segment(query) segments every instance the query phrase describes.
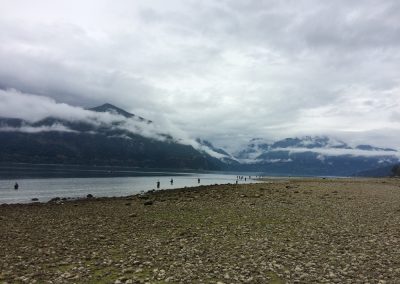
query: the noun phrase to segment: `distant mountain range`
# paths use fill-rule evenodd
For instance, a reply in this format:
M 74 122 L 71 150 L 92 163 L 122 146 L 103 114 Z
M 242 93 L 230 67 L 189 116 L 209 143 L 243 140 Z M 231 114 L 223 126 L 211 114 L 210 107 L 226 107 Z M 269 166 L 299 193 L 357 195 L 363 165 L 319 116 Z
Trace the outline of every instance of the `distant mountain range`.
M 83 111 L 81 116 L 67 117 L 47 117 L 38 121 L 30 122 L 17 118 L 0 118 L 0 158 L 2 162 L 50 163 L 59 164 L 105 165 L 126 166 L 150 168 L 249 171 L 261 172 L 272 175 L 316 175 L 337 176 L 366 175 L 380 169 L 384 173 L 395 164 L 399 162 L 400 153 L 395 149 L 375 147 L 367 144 L 351 146 L 344 142 L 330 137 L 311 137 L 289 138 L 272 142 L 259 138 L 252 139 L 238 151 L 231 153 L 224 149 L 214 146 L 211 142 L 200 138 L 192 141 L 185 141 L 159 128 L 156 123 L 109 104 L 105 104 L 100 106 Z
M 388 167 L 399 162 L 400 153 L 394 149 L 388 148 L 381 148 L 368 145 L 359 145 L 352 147 L 343 141 L 324 136 L 325 137 L 313 137 L 308 136 L 300 138 L 288 138 L 270 143 L 265 140 L 260 138 L 252 139 L 247 146 L 234 154 L 234 157 L 249 170 L 256 171 L 264 171 L 271 174 L 286 175 L 311 175 L 344 176 L 357 175 L 357 173 L 373 169 Z

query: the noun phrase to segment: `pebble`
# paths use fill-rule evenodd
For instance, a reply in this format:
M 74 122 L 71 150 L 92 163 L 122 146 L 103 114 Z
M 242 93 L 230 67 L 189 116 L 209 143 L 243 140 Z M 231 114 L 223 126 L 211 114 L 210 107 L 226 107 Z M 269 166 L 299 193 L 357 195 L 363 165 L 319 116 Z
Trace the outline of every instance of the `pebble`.
M 187 283 L 269 283 L 276 279 L 285 283 L 391 283 L 400 278 L 400 269 L 396 265 L 399 253 L 397 229 L 400 225 L 398 218 L 386 218 L 397 212 L 400 202 L 400 192 L 391 188 L 392 181 L 388 181 L 383 189 L 371 181 L 335 180 L 328 179 L 322 183 L 304 180 L 293 186 L 304 196 L 285 189 L 285 183 L 273 182 L 262 185 L 262 193 L 259 186 L 247 185 L 246 191 L 240 185 L 232 187 L 227 186 L 205 187 L 201 190 L 185 189 L 178 191 L 148 193 L 147 199 L 131 198 L 101 199 L 97 202 L 82 200 L 65 202 L 63 206 L 47 204 L 39 206 L 0 206 L 2 236 L 0 243 L 2 250 L 0 281 L 9 283 L 22 282 L 31 283 L 35 280 L 39 283 L 94 282 L 102 277 L 110 279 L 110 283 L 143 283 L 148 282 Z M 165 200 L 150 209 L 140 205 L 147 201 Z M 332 189 L 339 189 L 335 195 Z

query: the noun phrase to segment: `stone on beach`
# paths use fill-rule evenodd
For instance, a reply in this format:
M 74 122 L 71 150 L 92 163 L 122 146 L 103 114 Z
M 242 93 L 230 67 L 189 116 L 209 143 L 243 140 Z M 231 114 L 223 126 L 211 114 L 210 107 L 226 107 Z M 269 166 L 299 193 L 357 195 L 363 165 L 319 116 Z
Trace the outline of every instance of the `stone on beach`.
M 399 179 L 289 179 L 277 179 L 272 182 L 259 184 L 207 186 L 146 193 L 146 200 L 136 196 L 116 198 L 90 198 L 64 202 L 62 206 L 54 206 L 60 199 L 55 199 L 47 204 L 13 204 L 0 207 L 0 269 L 0 282 L 55 283 L 84 283 L 88 282 L 123 283 L 352 283 L 395 283 L 400 277 L 399 261 L 400 245 L 398 230 L 400 226 L 400 200 Z

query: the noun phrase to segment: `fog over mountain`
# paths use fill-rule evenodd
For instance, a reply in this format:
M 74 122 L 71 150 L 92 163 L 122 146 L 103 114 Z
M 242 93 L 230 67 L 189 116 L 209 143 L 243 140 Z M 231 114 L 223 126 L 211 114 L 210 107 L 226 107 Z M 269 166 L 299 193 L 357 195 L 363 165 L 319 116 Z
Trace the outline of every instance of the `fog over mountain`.
M 153 168 L 179 168 L 205 170 L 254 171 L 280 175 L 329 175 L 344 176 L 373 173 L 378 169 L 380 173 L 390 173 L 385 169 L 399 162 L 400 152 L 391 148 L 380 148 L 365 143 L 354 147 L 341 140 L 326 136 L 311 136 L 288 138 L 271 143 L 264 138 L 254 138 L 234 153 L 226 149 L 214 146 L 212 142 L 199 138 L 193 139 L 175 128 L 167 128 L 165 123 L 161 125 L 108 103 L 88 109 L 84 109 L 63 104 L 58 104 L 52 99 L 37 97 L 39 103 L 36 107 L 31 101 L 30 106 L 36 111 L 35 120 L 31 117 L 18 118 L 19 114 L 8 111 L 10 117 L 0 117 L 0 158 L 2 162 L 98 165 L 108 165 Z M 13 91 L 12 96 L 26 96 Z M 28 96 L 28 101 L 35 96 Z
M 85 109 L 108 102 L 146 119 L 156 122 L 141 133 L 148 136 L 166 132 L 186 143 L 196 143 L 196 138 L 207 140 L 231 153 L 238 152 L 253 138 L 260 137 L 272 143 L 285 138 L 327 136 L 344 141 L 353 148 L 362 143 L 382 148 L 400 149 L 400 82 L 398 76 L 400 61 L 400 4 L 397 0 L 336 1 L 324 2 L 313 0 L 289 1 L 181 1 L 112 1 L 108 0 L 58 1 L 38 0 L 28 8 L 25 0 L 2 1 L 0 12 L 0 117 L 19 117 L 31 122 L 47 116 L 112 122 L 116 117 L 106 113 L 90 114 Z

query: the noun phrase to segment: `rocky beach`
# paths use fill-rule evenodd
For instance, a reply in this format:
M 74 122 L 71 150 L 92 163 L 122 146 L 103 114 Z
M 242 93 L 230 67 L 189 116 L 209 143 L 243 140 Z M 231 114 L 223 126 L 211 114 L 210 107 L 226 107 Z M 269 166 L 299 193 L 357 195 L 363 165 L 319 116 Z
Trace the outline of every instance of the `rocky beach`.
M 400 179 L 304 179 L 288 178 L 271 180 L 256 184 L 238 185 L 219 185 L 151 192 L 122 198 L 92 198 L 70 201 L 57 200 L 47 203 L 0 205 L 0 283 L 281 283 L 400 283 Z

